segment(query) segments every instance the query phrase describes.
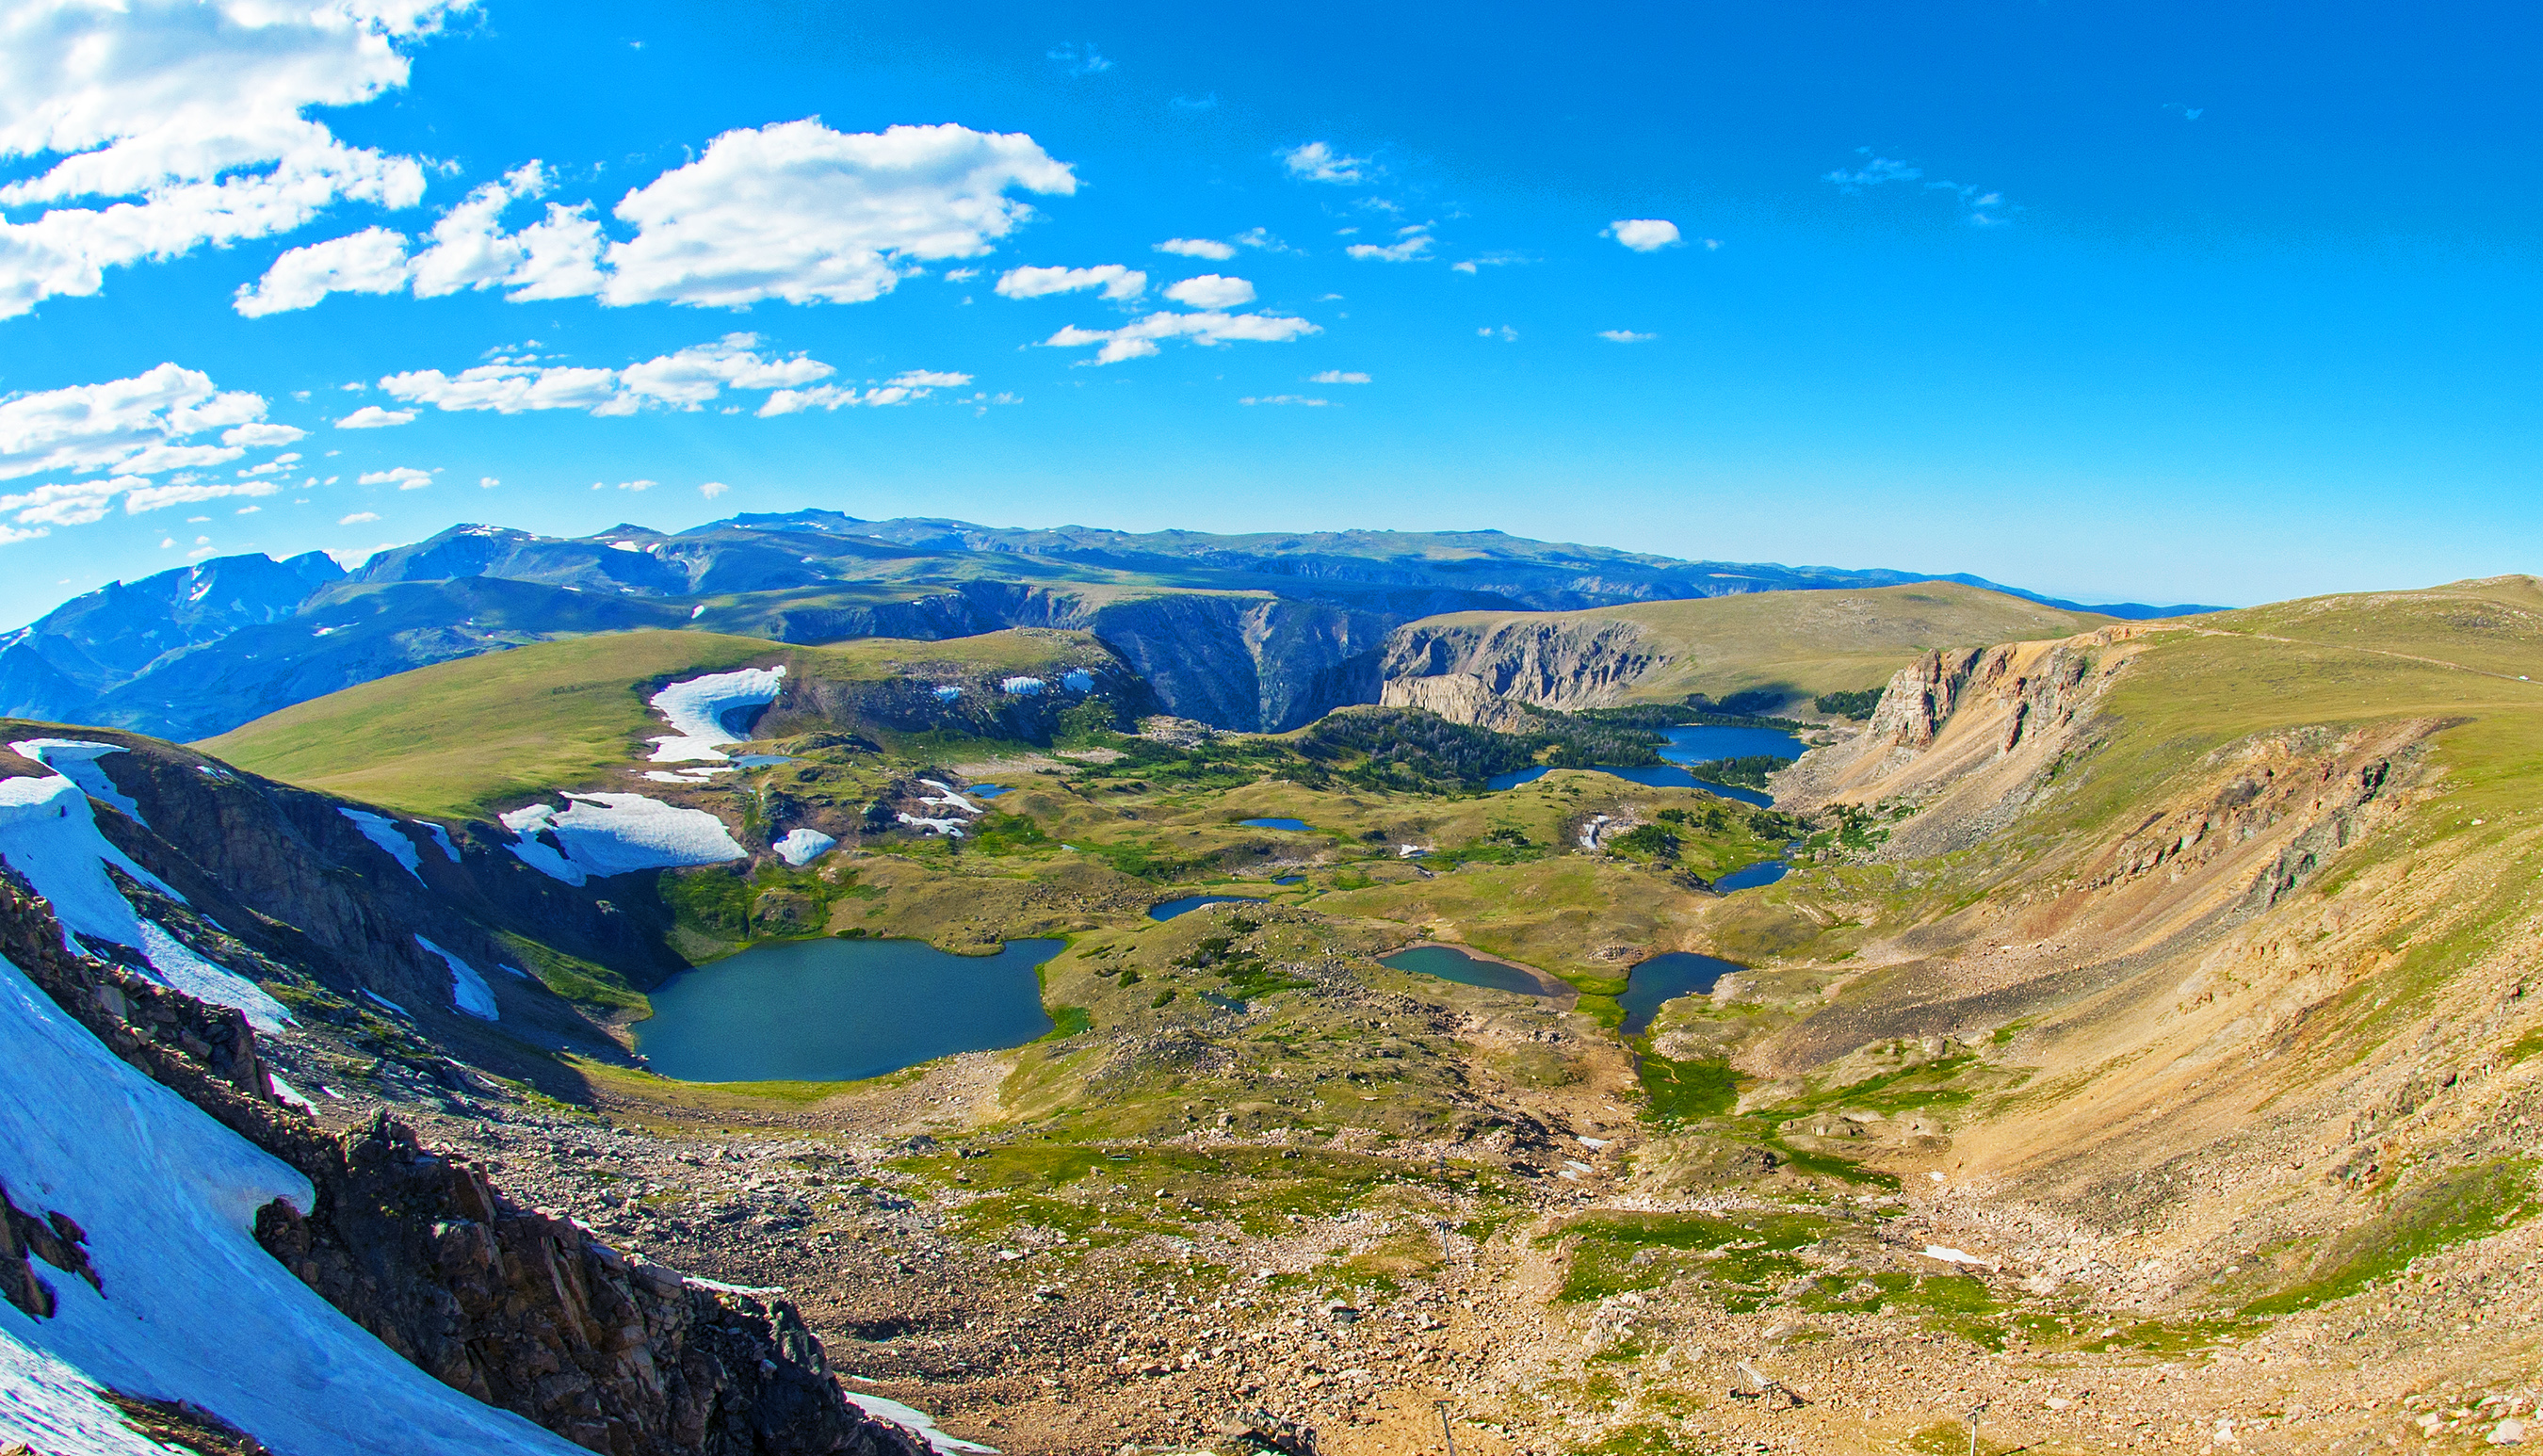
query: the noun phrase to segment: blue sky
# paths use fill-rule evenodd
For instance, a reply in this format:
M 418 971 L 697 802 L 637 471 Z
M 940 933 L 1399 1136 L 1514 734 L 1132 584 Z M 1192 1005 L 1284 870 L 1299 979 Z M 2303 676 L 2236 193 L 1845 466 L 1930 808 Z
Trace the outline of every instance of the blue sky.
M 960 14 L 802 5 L 330 4 L 252 31 L 217 6 L 135 2 L 0 14 L 0 620 L 27 620 L 68 593 L 217 552 L 363 551 L 472 519 L 564 533 L 799 507 L 1148 529 L 1480 528 L 1693 557 L 1959 571 L 2087 599 L 2247 601 L 2532 569 L 2538 515 L 2536 207 L 2523 178 L 2537 130 L 2536 23 L 2527 12 L 2468 7 L 1668 5 L 1570 14 L 1496 6 L 967 6 Z

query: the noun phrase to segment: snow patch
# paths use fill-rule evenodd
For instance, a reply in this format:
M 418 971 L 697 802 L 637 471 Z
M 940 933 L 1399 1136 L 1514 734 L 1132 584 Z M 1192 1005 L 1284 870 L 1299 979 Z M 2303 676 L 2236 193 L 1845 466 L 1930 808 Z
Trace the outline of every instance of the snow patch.
M 787 668 L 782 664 L 771 668 L 750 668 L 703 676 L 667 685 L 650 700 L 651 706 L 662 714 L 674 733 L 650 739 L 657 746 L 651 759 L 655 762 L 726 761 L 728 757 L 718 746 L 746 740 L 727 728 L 728 715 L 744 708 L 763 707 L 778 698 Z
M 611 549 L 621 551 L 640 554 L 644 554 L 647 550 L 645 545 L 633 541 L 615 541 L 608 543 Z
M 790 866 L 799 868 L 827 852 L 837 843 L 835 837 L 808 828 L 799 827 L 790 831 L 772 845 L 773 850 Z
M 1091 673 L 1084 670 L 1073 670 L 1064 674 L 1061 679 L 1062 686 L 1069 691 L 1079 693 L 1087 693 L 1092 691 L 1095 685 L 1095 680 Z
M 960 699 L 963 694 L 963 688 L 954 685 L 940 685 L 933 689 L 933 694 L 940 702 L 951 703 Z
M 1974 1256 L 1951 1247 L 1934 1245 L 1928 1245 L 1922 1250 L 1924 1257 L 1946 1263 L 1983 1267 L 1993 1270 L 1999 1267 L 1998 1262 Z
M 146 827 L 147 823 L 134 801 L 118 790 L 97 761 L 107 754 L 128 751 L 123 746 L 85 740 L 50 738 L 38 738 L 11 742 L 11 749 L 73 781 L 92 798 L 107 803 Z
M 978 805 L 957 793 L 947 784 L 931 779 L 923 779 L 919 782 L 924 786 L 938 789 L 943 798 L 923 798 L 921 802 L 931 805 L 955 806 L 976 815 L 983 811 Z
M 363 996 L 402 1018 L 413 1021 L 412 1014 L 400 1005 L 365 988 L 360 992 Z
M 588 879 L 645 870 L 719 863 L 747 857 L 720 819 L 708 811 L 680 807 L 637 794 L 562 792 L 566 807 L 537 804 L 500 815 L 501 823 L 519 838 L 507 848 L 535 869 L 578 886 Z
M 964 829 L 963 821 L 948 818 L 922 818 L 903 812 L 897 815 L 898 823 L 923 828 L 930 832 L 951 837 L 963 837 Z
M 391 1456 L 575 1456 L 578 1449 L 509 1413 L 481 1404 L 431 1378 L 339 1313 L 253 1241 L 254 1210 L 279 1196 L 306 1210 L 315 1200 L 308 1181 L 121 1061 L 50 1002 L 15 965 L 0 959 L 0 1179 L 20 1194 L 80 1223 L 105 1292 L 42 1264 L 38 1267 L 58 1302 L 55 1315 L 41 1321 L 0 1304 L 0 1416 L 11 1439 L 79 1456 L 165 1456 L 100 1398 L 106 1387 L 193 1403 L 280 1452 Z
M 450 863 L 457 864 L 461 862 L 461 853 L 452 840 L 444 826 L 436 822 L 424 821 L 424 827 Z
M 420 947 L 442 959 L 449 968 L 453 980 L 452 1001 L 455 1008 L 465 1014 L 490 1022 L 500 1020 L 500 1011 L 490 986 L 482 975 L 457 956 L 418 933 L 413 938 Z
M 81 936 L 138 950 L 161 981 L 202 999 L 243 1011 L 260 1030 L 275 1031 L 292 1020 L 287 1010 L 251 980 L 195 955 L 158 925 L 142 920 L 106 872 L 108 864 L 184 904 L 184 897 L 127 857 L 97 830 L 88 796 L 68 777 L 23 777 L 0 782 L 0 857 L 51 906 L 62 927 L 65 950 L 86 952 Z
M 843 1392 L 851 1403 L 871 1417 L 904 1426 L 922 1437 L 933 1452 L 958 1456 L 1000 1456 L 999 1449 L 953 1436 L 939 1429 L 929 1416 L 901 1403 L 867 1393 Z
M 693 607 L 689 620 L 695 620 L 703 615 L 707 609 L 707 605 L 702 603 Z
M 1029 676 L 1010 676 L 1001 681 L 1001 692 L 1015 696 L 1035 696 L 1043 692 L 1046 685 L 1042 678 Z
M 650 781 L 670 784 L 697 786 L 712 784 L 716 775 L 738 771 L 733 767 L 698 767 L 665 771 L 661 770 L 647 771 L 643 776 Z
M 287 1105 L 306 1111 L 315 1112 L 317 1106 L 281 1077 L 269 1071 L 268 1081 L 275 1096 Z
M 420 883 L 424 882 L 420 871 L 421 858 L 417 847 L 399 828 L 397 821 L 381 814 L 340 806 L 339 812 L 356 825 L 367 839 L 398 862 Z

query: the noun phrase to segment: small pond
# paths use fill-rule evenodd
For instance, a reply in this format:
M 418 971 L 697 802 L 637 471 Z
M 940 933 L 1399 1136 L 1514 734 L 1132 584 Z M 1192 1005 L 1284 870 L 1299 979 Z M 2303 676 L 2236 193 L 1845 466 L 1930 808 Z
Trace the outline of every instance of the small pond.
M 1163 922 L 1208 905 L 1222 903 L 1263 903 L 1261 897 L 1220 894 L 1202 894 L 1182 897 L 1165 901 L 1150 907 L 1147 913 L 1152 920 Z
M 1286 885 L 1301 882 L 1306 878 L 1301 875 L 1289 875 L 1275 878 L 1271 881 L 1276 885 Z
M 1665 742 L 1657 751 L 1665 762 L 1659 766 L 1630 767 L 1599 765 L 1594 769 L 1649 787 L 1699 788 L 1721 797 L 1762 807 L 1771 806 L 1772 797 L 1755 789 L 1711 783 L 1691 775 L 1685 766 L 1740 757 L 1773 756 L 1795 760 L 1806 748 L 1794 734 L 1778 729 L 1710 726 L 1689 726 L 1660 729 Z M 1488 787 L 1497 792 L 1540 779 L 1553 770 L 1540 766 L 1490 778 Z
M 1661 1004 L 1684 995 L 1710 993 L 1721 977 L 1746 968 L 1716 958 L 1690 953 L 1666 953 L 1640 962 L 1630 969 L 1628 990 L 1617 1000 L 1625 1015 L 1619 1032 L 1629 1040 L 1647 1030 Z
M 732 756 L 731 761 L 735 766 L 746 769 L 772 766 L 798 761 L 796 756 L 781 754 L 743 754 Z
M 1247 819 L 1239 821 L 1242 826 L 1273 829 L 1294 832 L 1310 832 L 1312 826 L 1299 819 L 1286 817 L 1264 817 Z
M 1041 1005 L 1036 968 L 1065 948 L 1060 939 L 1011 941 L 994 957 L 957 957 L 910 940 L 825 939 L 764 945 L 677 975 L 650 995 L 655 1014 L 634 1028 L 639 1048 L 662 1076 L 697 1082 L 864 1079 L 954 1053 L 1021 1046 L 1053 1029 Z
M 1397 969 L 1429 975 L 1466 985 L 1542 997 L 1556 994 L 1545 982 L 1526 970 L 1474 957 L 1460 950 L 1442 946 L 1416 947 L 1381 958 L 1381 963 Z
M 992 799 L 1010 791 L 1007 787 L 991 784 L 975 784 L 962 791 L 968 797 L 982 799 Z
M 1791 868 L 1785 861 L 1778 859 L 1753 863 L 1721 878 L 1714 882 L 1715 891 L 1727 893 L 1770 884 L 1782 880 Z

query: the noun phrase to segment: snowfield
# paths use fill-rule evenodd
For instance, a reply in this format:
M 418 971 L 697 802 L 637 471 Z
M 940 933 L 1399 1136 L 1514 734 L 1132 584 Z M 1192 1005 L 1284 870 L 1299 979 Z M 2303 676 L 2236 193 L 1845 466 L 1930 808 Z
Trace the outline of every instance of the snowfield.
M 464 1014 L 491 1022 L 500 1020 L 500 1013 L 494 994 L 485 978 L 459 957 L 418 933 L 413 938 L 421 948 L 444 961 L 453 976 L 452 1001 L 455 1008 Z
M 727 761 L 721 746 L 746 740 L 726 727 L 728 716 L 743 708 L 763 707 L 775 701 L 782 689 L 785 665 L 768 668 L 753 668 L 702 676 L 666 686 L 650 699 L 651 706 L 663 715 L 674 733 L 650 739 L 657 746 L 651 759 L 655 762 Z
M 560 791 L 566 807 L 537 804 L 500 815 L 502 825 L 519 837 L 508 849 L 527 864 L 565 882 L 580 886 L 589 879 L 645 870 L 720 863 L 747 857 L 718 816 L 703 810 L 679 807 L 642 795 Z
M 396 820 L 380 814 L 340 806 L 339 813 L 354 823 L 371 842 L 398 862 L 420 883 L 424 882 L 420 872 L 421 856 L 415 844 L 399 828 Z
M 238 1009 L 261 1031 L 272 1032 L 293 1021 L 285 1008 L 252 981 L 190 951 L 156 923 L 142 920 L 106 873 L 108 865 L 183 903 L 185 898 L 115 847 L 96 829 L 88 795 L 68 777 L 23 777 L 0 782 L 0 856 L 49 903 L 63 928 L 66 949 L 84 953 L 81 936 L 139 950 L 160 981 L 205 1001 Z
M 837 842 L 834 837 L 809 828 L 799 827 L 790 831 L 772 845 L 773 850 L 790 866 L 800 868 L 829 851 Z
M 937 789 L 943 797 L 923 797 L 921 802 L 928 805 L 952 806 L 976 815 L 983 811 L 978 805 L 959 794 L 949 785 L 933 779 L 923 779 L 919 781 L 923 786 Z
M 287 1456 L 580 1456 L 578 1448 L 510 1414 L 478 1403 L 424 1374 L 335 1310 L 253 1241 L 254 1209 L 279 1196 L 306 1210 L 314 1196 L 306 1180 L 123 1062 L 58 1009 L 12 963 L 0 959 L 0 1177 L 21 1208 L 39 1215 L 56 1209 L 80 1225 L 104 1291 L 38 1261 L 33 1266 L 57 1298 L 57 1313 L 39 1321 L 0 1301 L 0 1440 L 66 1456 L 166 1456 L 166 1448 L 140 1437 L 98 1393 L 102 1387 L 201 1407 Z
M 1044 679 L 1031 676 L 1010 676 L 1001 681 L 1001 690 L 1011 696 L 1034 696 L 1042 693 L 1045 687 Z
M 96 761 L 105 755 L 126 751 L 122 746 L 86 740 L 50 738 L 12 741 L 11 749 L 74 781 L 87 795 L 110 805 L 147 827 L 136 803 L 117 789 Z

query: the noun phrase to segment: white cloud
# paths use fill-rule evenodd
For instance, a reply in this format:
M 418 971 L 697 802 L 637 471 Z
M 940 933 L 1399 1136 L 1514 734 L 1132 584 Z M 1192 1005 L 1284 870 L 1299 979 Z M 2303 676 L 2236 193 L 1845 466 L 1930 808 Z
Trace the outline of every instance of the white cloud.
M 44 208 L 26 223 L 0 219 L 0 319 L 23 314 L 48 296 L 96 294 L 105 269 L 290 231 L 345 199 L 411 207 L 424 190 L 424 169 L 412 158 L 345 145 L 307 110 L 359 105 L 406 84 L 410 62 L 395 44 L 436 29 L 449 6 L 440 0 L 397 4 L 191 2 L 138 0 L 130 4 L 23 4 L 0 11 L 0 160 L 28 159 L 48 165 L 0 189 L 0 208 Z
M 1364 181 L 1371 163 L 1369 159 L 1343 155 L 1326 142 L 1314 140 L 1281 154 L 1289 175 L 1305 180 L 1341 185 L 1354 185 Z
M 1399 241 L 1391 245 L 1355 244 L 1348 246 L 1345 252 L 1353 260 L 1398 263 L 1417 261 L 1425 257 L 1435 241 L 1428 233 L 1426 223 L 1399 229 L 1397 236 Z
M 1514 343 L 1518 336 L 1516 331 L 1508 325 L 1494 327 L 1483 327 L 1478 329 L 1478 337 L 1489 339 L 1497 338 L 1505 343 Z
M 340 519 L 339 525 L 350 525 L 371 522 L 381 518 L 376 512 L 361 511 L 348 514 Z
M 831 411 L 849 407 L 879 407 L 902 404 L 928 397 L 937 388 L 960 388 L 971 383 L 972 375 L 955 372 L 912 370 L 861 391 L 856 386 L 825 385 L 804 390 L 782 389 L 772 394 L 757 413 L 761 419 L 818 410 Z
M 107 480 L 50 484 L 27 492 L 0 496 L 0 512 L 14 512 L 19 523 L 48 526 L 90 524 L 105 516 L 115 497 L 131 488 L 149 486 L 149 481 L 135 477 L 118 477 Z
M 239 288 L 234 307 L 249 318 L 313 306 L 331 292 L 390 293 L 409 288 L 421 299 L 504 285 L 512 302 L 586 295 L 599 291 L 605 279 L 599 266 L 603 238 L 586 205 L 550 204 L 546 218 L 514 233 L 503 232 L 500 216 L 514 201 L 543 195 L 554 184 L 542 163 L 534 159 L 497 181 L 479 186 L 434 224 L 424 251 L 410 257 L 407 236 L 378 226 L 349 236 L 289 250 L 276 259 L 260 281 Z
M 1010 188 L 1042 194 L 1071 195 L 1078 185 L 1069 167 L 1052 159 L 1029 135 L 983 133 L 954 124 L 891 127 L 881 133 L 842 134 L 810 118 L 720 134 L 698 159 L 626 195 L 613 212 L 639 230 L 634 240 L 609 245 L 602 299 L 611 304 L 658 302 L 730 308 L 772 297 L 792 302 L 863 302 L 890 290 L 914 263 L 982 256 L 1033 212 L 1029 204 L 1006 195 Z
M 1029 267 L 1014 268 L 1000 277 L 993 290 L 1001 296 L 1023 299 L 1100 288 L 1107 299 L 1125 300 L 1137 298 L 1146 288 L 1147 274 L 1115 263 L 1092 268 Z
M 1618 344 L 1633 344 L 1652 341 L 1659 337 L 1655 333 L 1639 333 L 1627 330 L 1607 330 L 1598 332 L 1597 337 Z
M 1296 251 L 1271 234 L 1266 227 L 1258 226 L 1236 237 L 1234 241 L 1242 247 L 1277 253 L 1286 253 Z
M 1157 312 L 1117 329 L 1100 331 L 1068 326 L 1044 341 L 1044 346 L 1078 347 L 1093 344 L 1103 345 L 1093 362 L 1102 365 L 1159 353 L 1158 341 L 1179 338 L 1209 347 L 1235 342 L 1286 342 L 1322 331 L 1307 320 L 1269 314 L 1184 313 Z
M 172 505 L 196 503 L 204 500 L 233 498 L 263 498 L 277 494 L 280 484 L 270 480 L 251 480 L 232 484 L 198 484 L 185 483 L 162 486 L 141 485 L 124 496 L 123 504 L 126 514 L 135 514 Z
M 1164 289 L 1165 297 L 1189 307 L 1204 309 L 1225 309 L 1252 302 L 1256 296 L 1254 285 L 1246 279 L 1209 273 L 1183 280 Z
M 1683 240 L 1677 224 L 1667 219 L 1617 219 L 1601 232 L 1601 236 L 1609 237 L 1630 250 L 1642 253 L 1650 253 L 1681 245 Z
M 1922 167 L 1877 155 L 1869 147 L 1856 150 L 1867 161 L 1853 170 L 1839 169 L 1822 175 L 1822 180 L 1835 185 L 1842 193 L 1855 196 L 1869 188 L 1890 183 L 1922 182 L 1925 190 L 1951 192 L 1960 201 L 1964 221 L 1973 226 L 1996 226 L 2009 223 L 2021 207 L 2008 201 L 2000 192 L 1979 186 L 1945 180 L 1926 180 Z M 1719 246 L 1708 240 L 1707 248 Z
M 1841 192 L 1851 194 L 1859 192 L 1865 188 L 1895 182 L 1915 181 L 1923 177 L 1922 169 L 1904 162 L 1878 156 L 1869 147 L 1856 149 L 1866 160 L 1861 166 L 1850 171 L 1842 168 L 1823 174 L 1822 180 L 1837 186 Z
M 1076 78 L 1106 72 L 1114 68 L 1115 62 L 1103 56 L 1092 41 L 1081 44 L 1070 42 L 1055 46 L 1047 52 L 1047 58 L 1063 64 L 1068 74 Z
M 378 406 L 367 405 L 335 421 L 335 427 L 343 429 L 363 429 L 396 426 L 411 422 L 416 417 L 416 412 L 408 410 L 391 410 Z
M 1320 398 L 1285 394 L 1275 396 L 1243 398 L 1238 402 L 1245 406 L 1277 406 L 1330 407 L 1331 401 Z
M 499 478 L 491 476 L 483 476 L 478 483 L 480 489 L 494 489 L 500 487 L 501 483 Z
M 391 293 L 405 289 L 412 273 L 404 235 L 388 228 L 373 227 L 354 234 L 289 250 L 277 258 L 258 282 L 239 286 L 232 306 L 242 315 L 253 318 L 314 306 L 331 292 Z
M 400 466 L 381 471 L 364 473 L 358 476 L 357 483 L 363 485 L 395 484 L 401 492 L 427 488 L 431 483 L 430 473 L 411 467 Z
M 1340 384 L 1366 385 L 1373 381 L 1368 373 L 1356 371 L 1327 370 L 1308 377 L 1308 382 L 1327 385 Z
M 454 377 L 434 368 L 383 377 L 378 386 L 396 400 L 449 411 L 492 411 L 505 415 L 557 409 L 584 410 L 600 416 L 627 416 L 654 404 L 692 411 L 719 397 L 724 389 L 788 390 L 829 377 L 834 367 L 800 353 L 782 357 L 759 354 L 754 334 L 735 332 L 713 344 L 696 345 L 620 368 L 534 364 L 535 355 L 501 355 L 494 362 L 467 368 Z
M 730 487 L 723 482 L 710 482 L 700 484 L 699 491 L 702 497 L 709 499 L 717 498 L 728 493 Z
M 221 438 L 225 445 L 263 448 L 291 443 L 305 437 L 308 432 L 293 426 L 268 422 L 251 422 L 232 427 L 224 431 Z M 284 458 L 297 460 L 296 454 Z
M 616 490 L 641 493 L 651 489 L 658 483 L 649 478 L 618 483 Z M 589 489 L 596 491 L 608 489 L 605 483 L 595 481 Z
M 244 446 L 190 446 L 173 443 L 200 431 L 253 424 L 265 416 L 266 400 L 250 392 L 220 392 L 205 373 L 167 362 L 127 379 L 28 394 L 0 400 L 0 481 L 52 470 L 84 473 L 113 467 L 133 475 L 221 463 L 244 454 Z
M 1206 239 L 1174 238 L 1152 246 L 1154 251 L 1172 255 L 1217 261 L 1225 261 L 1234 257 L 1237 249 L 1229 243 Z

